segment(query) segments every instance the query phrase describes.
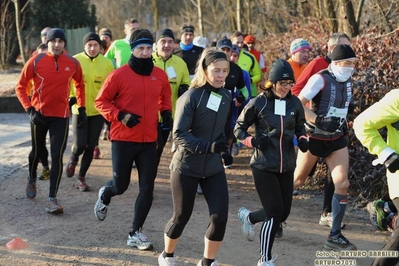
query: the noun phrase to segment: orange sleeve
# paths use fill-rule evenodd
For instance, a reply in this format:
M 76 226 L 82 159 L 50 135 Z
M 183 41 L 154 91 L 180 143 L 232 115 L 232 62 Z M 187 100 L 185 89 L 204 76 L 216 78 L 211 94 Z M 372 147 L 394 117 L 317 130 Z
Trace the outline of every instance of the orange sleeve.
M 25 110 L 32 106 L 27 90 L 28 90 L 28 86 L 29 86 L 33 85 L 31 83 L 34 75 L 33 66 L 33 62 L 32 58 L 28 60 L 28 61 L 23 68 L 15 89 L 17 97 Z M 30 91 L 31 89 L 33 87 L 30 87 Z

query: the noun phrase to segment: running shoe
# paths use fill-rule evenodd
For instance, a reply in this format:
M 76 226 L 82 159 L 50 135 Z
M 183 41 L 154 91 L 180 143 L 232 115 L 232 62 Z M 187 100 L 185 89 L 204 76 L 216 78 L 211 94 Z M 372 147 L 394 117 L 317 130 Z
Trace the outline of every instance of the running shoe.
M 174 257 L 166 257 L 164 258 L 161 253 L 158 258 L 158 265 L 161 266 L 177 266 L 178 264 L 176 262 Z
M 286 227 L 286 223 L 284 222 L 279 224 L 279 228 L 277 229 L 275 237 L 277 238 L 281 238 L 283 235 L 283 227 Z
M 215 260 L 215 261 L 211 263 L 211 266 L 218 266 L 218 261 Z M 198 266 L 202 266 L 203 264 L 202 265 L 202 260 L 200 260 L 197 265 Z
M 85 177 L 79 177 L 75 183 L 75 188 L 79 189 L 82 192 L 86 191 L 90 191 L 90 187 L 86 184 L 85 179 Z
M 100 153 L 101 155 L 99 147 L 97 146 L 96 146 L 93 152 L 93 159 L 100 159 Z
M 278 255 L 276 254 L 272 256 L 271 260 L 266 261 L 262 262 L 260 261 L 262 260 L 259 260 L 257 266 L 275 266 L 274 260 L 275 261 L 277 259 Z
M 36 182 L 34 182 L 28 181 L 28 183 L 26 189 L 26 194 L 29 199 L 31 199 L 35 198 L 37 191 L 36 186 Z
M 98 220 L 102 221 L 106 218 L 108 207 L 108 205 L 105 205 L 102 200 L 101 197 L 105 189 L 105 186 L 104 186 L 102 187 L 101 187 L 98 193 L 98 198 L 96 203 L 94 207 L 94 213 Z
M 71 156 L 66 168 L 66 173 L 67 177 L 72 177 L 74 175 L 76 166 L 77 166 L 77 161 L 74 161 L 72 157 L 73 156 Z
M 375 201 L 371 202 L 369 202 L 366 207 L 367 211 L 368 213 L 369 211 L 369 217 L 371 225 L 377 229 L 379 229 L 379 227 L 377 221 L 377 217 L 376 210 L 374 206 Z
M 238 212 L 238 218 L 242 225 L 241 226 L 241 231 L 243 235 L 244 236 L 245 236 L 248 241 L 253 241 L 255 238 L 255 234 L 254 225 L 249 221 L 249 217 L 250 211 L 244 207 L 241 207 Z
M 332 213 L 330 212 L 325 215 L 323 212 L 323 215 L 322 213 L 319 221 L 319 225 L 325 226 L 329 226 L 331 229 L 332 227 L 333 220 Z M 341 229 L 345 227 L 345 223 L 341 222 Z
M 202 195 L 203 195 L 203 192 L 201 187 L 200 184 L 198 184 L 197 189 L 197 194 Z
M 45 210 L 47 212 L 53 214 L 62 214 L 63 212 L 63 207 L 59 204 L 57 199 L 56 198 L 52 198 L 50 197 L 47 202 L 47 204 Z
M 340 251 L 343 250 L 357 250 L 357 247 L 354 245 L 340 233 L 337 237 L 332 238 L 330 234 L 324 246 L 325 249 L 328 250 Z
M 129 246 L 138 248 L 140 250 L 149 250 L 153 249 L 153 247 L 152 243 L 147 240 L 147 238 L 141 231 L 137 230 L 132 234 L 132 232 L 128 234 L 127 245 Z
M 231 151 L 231 155 L 233 156 L 237 156 L 239 153 L 239 149 L 237 143 L 233 143 L 232 146 Z
M 50 176 L 50 170 L 45 168 L 42 170 L 41 176 L 40 174 L 39 179 L 40 180 L 48 180 Z
M 384 204 L 385 202 L 383 200 L 379 199 L 374 202 L 374 206 L 377 217 L 377 224 L 379 229 L 385 231 L 387 230 L 388 225 L 387 218 L 388 214 L 384 211 Z

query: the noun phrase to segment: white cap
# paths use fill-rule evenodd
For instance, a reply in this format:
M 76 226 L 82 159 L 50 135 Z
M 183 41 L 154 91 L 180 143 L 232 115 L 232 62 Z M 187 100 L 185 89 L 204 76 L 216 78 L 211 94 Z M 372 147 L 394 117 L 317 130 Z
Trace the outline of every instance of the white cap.
M 200 47 L 205 48 L 209 42 L 209 41 L 206 37 L 198 36 L 194 38 L 193 43 L 195 45 Z

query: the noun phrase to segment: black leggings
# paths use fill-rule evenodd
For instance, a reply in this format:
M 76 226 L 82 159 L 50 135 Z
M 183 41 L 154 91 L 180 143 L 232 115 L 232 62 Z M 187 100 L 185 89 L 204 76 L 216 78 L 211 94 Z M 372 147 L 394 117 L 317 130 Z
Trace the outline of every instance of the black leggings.
M 96 146 L 97 146 L 99 137 L 105 120 L 102 115 L 90 116 L 87 117 L 87 123 L 81 128 L 77 128 L 77 123 L 78 117 L 75 113 L 72 116 L 73 137 L 74 141 L 71 150 L 73 159 L 76 163 L 79 159 L 79 155 L 83 154 L 80 167 L 79 173 L 79 177 L 85 177 L 88 169 L 93 159 L 93 153 Z
M 29 155 L 29 175 L 28 179 L 31 181 L 37 181 L 37 174 L 36 172 L 40 157 L 43 155 L 43 149 L 45 146 L 47 133 L 49 130 L 50 138 L 50 150 L 52 165 L 50 172 L 50 184 L 49 197 L 56 197 L 61 179 L 63 168 L 63 154 L 66 147 L 68 136 L 69 118 L 47 117 L 42 117 L 46 125 L 40 124 L 36 125 L 31 122 L 31 129 L 32 149 Z
M 206 238 L 212 241 L 222 241 L 224 237 L 228 215 L 228 203 L 229 205 L 227 182 L 225 172 L 222 172 L 215 175 L 204 178 L 198 178 L 185 175 L 172 171 L 170 179 L 171 185 L 174 212 L 172 217 L 166 225 L 165 228 L 165 234 L 172 239 L 176 239 L 180 237 L 184 229 L 192 214 L 198 184 L 200 184 L 203 192 L 204 197 L 207 202 L 210 219 L 206 233 Z
M 250 221 L 253 223 L 264 221 L 260 234 L 260 240 L 261 254 L 265 259 L 270 260 L 271 258 L 271 252 L 276 232 L 279 227 L 279 224 L 287 219 L 290 213 L 292 203 L 293 181 L 293 176 L 294 172 L 277 173 L 265 171 L 251 166 L 255 186 L 263 209 L 250 213 Z
M 384 247 L 382 250 L 390 250 L 399 251 L 399 228 L 398 226 L 394 228 L 394 230 L 393 234 L 391 237 L 389 241 Z M 377 258 L 372 265 L 375 266 L 388 266 L 395 265 L 399 263 L 399 259 L 398 257 L 392 258 L 386 258 L 380 257 L 382 258 Z M 396 207 L 396 209 L 399 209 L 399 198 L 396 198 L 392 200 L 393 203 Z
M 135 202 L 134 215 L 132 226 L 133 231 L 141 229 L 146 219 L 152 205 L 153 199 L 154 181 L 157 174 L 157 167 L 156 163 L 157 159 L 156 152 L 156 142 L 147 143 L 143 143 L 119 141 L 112 141 L 112 157 L 113 179 L 107 183 L 102 198 L 104 204 L 109 204 L 113 196 L 123 194 L 127 189 L 129 187 L 133 161 L 135 161 L 138 173 L 139 187 L 139 193 Z
M 164 146 L 165 146 L 169 136 L 169 134 L 171 130 L 170 128 L 164 128 L 160 122 L 158 125 L 158 133 L 157 146 L 157 150 L 158 166 L 163 152 Z

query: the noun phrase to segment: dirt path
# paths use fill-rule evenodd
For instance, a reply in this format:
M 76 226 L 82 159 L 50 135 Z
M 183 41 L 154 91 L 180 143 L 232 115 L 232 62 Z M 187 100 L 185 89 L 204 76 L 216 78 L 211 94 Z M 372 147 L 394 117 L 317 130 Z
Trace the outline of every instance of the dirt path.
M 172 212 L 168 165 L 171 158 L 169 143 L 165 149 L 156 181 L 153 206 L 145 223 L 143 231 L 154 245 L 154 251 L 139 251 L 126 245 L 127 234 L 130 229 L 135 198 L 138 192 L 137 173 L 133 168 L 131 185 L 124 195 L 113 198 L 106 221 L 98 222 L 93 213 L 93 207 L 96 200 L 98 190 L 111 176 L 110 142 L 100 141 L 102 159 L 94 160 L 86 178 L 93 191 L 82 193 L 72 187 L 76 178 L 66 178 L 64 173 L 58 196 L 65 213 L 61 215 L 50 215 L 44 212 L 45 203 L 48 193 L 48 181 L 38 181 L 38 194 L 34 200 L 29 200 L 25 195 L 27 171 L 26 165 L 4 178 L 0 178 L 0 265 L 157 265 L 157 257 L 163 248 L 163 229 Z M 322 202 L 322 192 L 301 191 L 294 199 L 292 211 L 281 239 L 277 239 L 273 251 L 278 257 L 275 265 L 284 266 L 295 265 L 302 266 L 315 265 L 316 252 L 321 250 L 330 229 L 318 225 Z M 257 265 L 259 247 L 258 240 L 248 242 L 242 238 L 236 212 L 242 205 L 254 211 L 260 206 L 254 189 L 248 164 L 249 160 L 249 149 L 244 149 L 235 160 L 235 167 L 226 171 L 228 178 L 230 197 L 229 219 L 225 239 L 218 255 L 219 265 Z M 195 265 L 202 256 L 203 244 L 203 235 L 208 222 L 206 203 L 202 196 L 197 195 L 196 204 L 192 217 L 183 234 L 175 252 L 179 265 Z M 376 231 L 368 222 L 368 215 L 364 209 L 352 210 L 345 218 L 346 228 L 343 232 L 347 238 L 357 245 L 358 249 L 367 251 L 380 249 L 389 237 L 389 233 Z M 31 246 L 25 250 L 9 250 L 5 244 L 16 236 L 23 239 Z M 354 262 L 358 265 L 371 265 L 372 258 L 357 258 Z M 64 159 L 65 164 L 70 153 L 68 144 Z M 10 148 L 1 152 L 13 154 L 13 150 Z M 21 160 L 27 160 L 27 153 L 22 155 Z M 257 226 L 258 233 L 261 226 Z

